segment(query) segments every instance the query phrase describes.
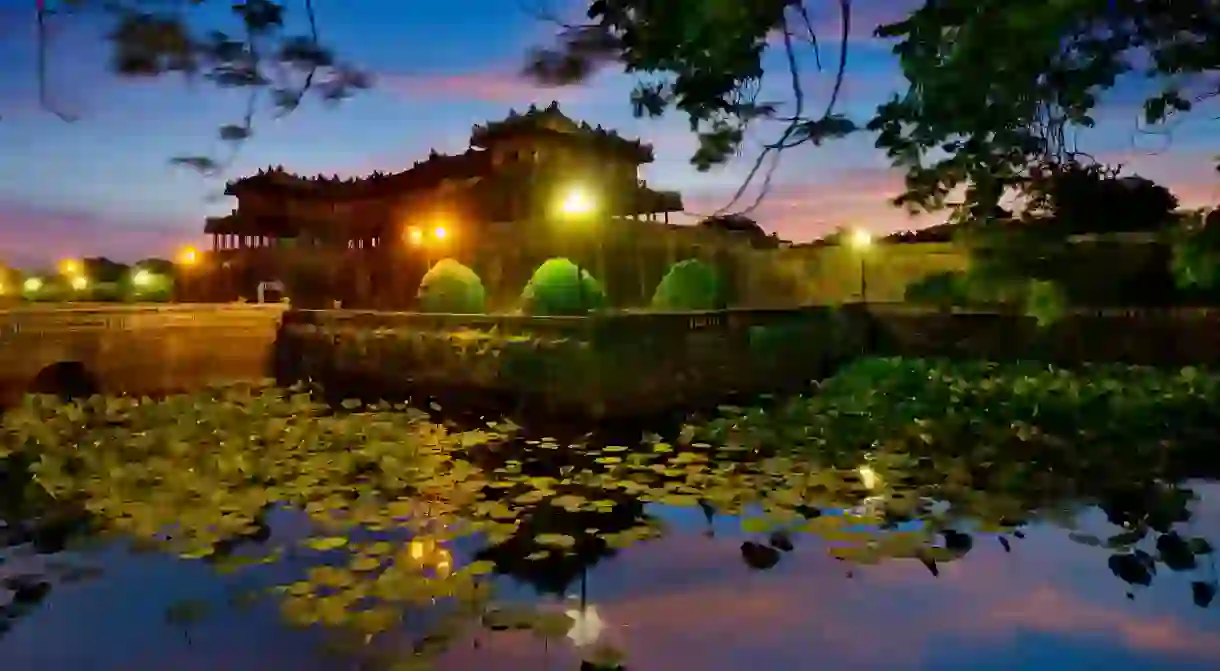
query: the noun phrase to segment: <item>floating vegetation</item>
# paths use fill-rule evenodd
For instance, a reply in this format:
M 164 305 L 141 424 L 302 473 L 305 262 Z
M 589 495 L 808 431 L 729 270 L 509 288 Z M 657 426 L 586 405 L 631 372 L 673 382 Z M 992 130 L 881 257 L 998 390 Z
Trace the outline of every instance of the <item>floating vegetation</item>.
M 997 365 L 887 359 L 858 362 L 820 386 L 818 393 L 761 408 L 721 408 L 721 417 L 687 425 L 677 437 L 648 436 L 641 444 L 569 444 L 526 436 L 511 422 L 490 422 L 479 430 L 459 430 L 421 409 L 389 405 L 335 409 L 293 390 L 244 386 L 169 399 L 95 398 L 72 405 L 37 396 L 5 415 L 0 435 L 0 470 L 8 491 L 21 491 L 22 506 L 0 508 L 0 519 L 33 529 L 10 537 L 7 547 L 30 544 L 40 523 L 61 525 L 61 540 L 46 546 L 52 554 L 73 534 L 123 538 L 232 571 L 293 559 L 300 575 L 271 589 L 289 623 L 321 627 L 397 668 L 417 668 L 472 632 L 528 629 L 545 638 L 590 638 L 570 613 L 501 603 L 492 577 L 510 576 L 542 592 L 565 597 L 595 563 L 666 534 L 661 506 L 698 508 L 708 520 L 727 515 L 741 518 L 741 561 L 754 571 L 774 568 L 811 537 L 854 570 L 888 560 L 920 561 L 934 575 L 984 541 L 1012 551 L 1030 522 L 1045 521 L 1067 528 L 1075 542 L 1099 548 L 1110 571 L 1135 590 L 1152 582 L 1159 567 L 1193 574 L 1191 599 L 1208 606 L 1217 592 L 1209 542 L 1183 530 L 1193 492 L 1177 483 L 1196 472 L 1186 467 L 1220 438 L 1220 376 L 1192 369 L 1170 372 L 1108 365 L 1071 371 L 1032 364 Z M 270 534 L 268 518 L 277 510 L 296 510 L 310 521 L 307 537 L 283 539 Z M 406 647 L 371 644 L 383 633 L 402 630 L 407 614 L 423 612 L 428 627 Z M 1106 536 L 1076 527 L 1079 510 L 1099 506 L 1118 530 Z M 27 578 L 16 592 L 27 606 L 47 596 L 55 578 Z

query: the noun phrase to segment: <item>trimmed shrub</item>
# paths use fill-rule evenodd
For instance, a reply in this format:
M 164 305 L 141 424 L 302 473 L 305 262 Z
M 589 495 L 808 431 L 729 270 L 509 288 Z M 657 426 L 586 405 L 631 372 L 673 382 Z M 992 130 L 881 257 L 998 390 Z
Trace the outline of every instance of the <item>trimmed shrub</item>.
M 605 307 L 607 301 L 604 290 L 599 282 L 585 270 L 566 258 L 553 258 L 546 261 L 537 268 L 521 295 L 521 307 L 525 314 L 544 316 L 579 315 Z
M 725 298 L 724 283 L 714 267 L 698 259 L 686 259 L 672 265 L 657 286 L 651 300 L 651 308 L 655 310 L 689 310 L 693 311 L 714 310 L 723 307 Z
M 482 281 L 474 271 L 455 260 L 446 258 L 439 261 L 425 274 L 420 283 L 418 291 L 419 307 L 422 312 L 458 314 L 483 314 L 486 310 L 486 293 Z

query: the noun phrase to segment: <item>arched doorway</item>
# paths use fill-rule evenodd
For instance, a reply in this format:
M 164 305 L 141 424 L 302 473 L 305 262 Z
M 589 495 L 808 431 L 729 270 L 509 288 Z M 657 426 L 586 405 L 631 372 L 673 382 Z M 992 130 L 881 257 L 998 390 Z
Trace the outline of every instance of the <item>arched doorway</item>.
M 259 282 L 256 291 L 258 303 L 267 303 L 278 302 L 287 297 L 286 289 L 283 283 L 278 280 Z

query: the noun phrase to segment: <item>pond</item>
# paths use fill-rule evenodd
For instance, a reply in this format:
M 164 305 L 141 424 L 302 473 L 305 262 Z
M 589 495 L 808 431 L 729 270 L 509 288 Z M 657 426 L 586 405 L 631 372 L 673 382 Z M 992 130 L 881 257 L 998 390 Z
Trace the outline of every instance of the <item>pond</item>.
M 239 388 L 154 401 L 103 398 L 71 406 L 40 398 L 6 415 L 0 451 L 0 655 L 5 670 L 225 670 L 693 669 L 1213 669 L 1220 658 L 1220 616 L 1212 544 L 1220 540 L 1220 376 L 1190 369 L 1169 372 L 1114 366 L 1067 371 L 1031 364 L 953 364 L 935 361 L 873 360 L 856 363 L 804 396 L 694 419 L 673 434 L 614 441 L 596 432 L 557 440 L 502 420 L 475 426 L 444 421 L 436 408 L 353 407 L 337 411 L 286 390 Z

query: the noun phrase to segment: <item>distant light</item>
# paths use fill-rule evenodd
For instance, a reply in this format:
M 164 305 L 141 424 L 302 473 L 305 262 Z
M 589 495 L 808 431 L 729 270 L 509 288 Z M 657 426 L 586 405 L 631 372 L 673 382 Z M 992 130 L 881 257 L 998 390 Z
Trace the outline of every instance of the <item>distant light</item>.
M 184 247 L 179 254 L 178 259 L 179 264 L 186 266 L 190 266 L 196 264 L 198 261 L 198 252 L 192 247 Z
M 423 232 L 417 227 L 410 227 L 407 232 L 407 239 L 410 244 L 414 246 L 421 246 L 424 240 Z
M 82 269 L 80 261 L 68 259 L 60 262 L 59 267 L 61 273 L 68 276 L 80 274 Z
M 89 283 L 87 278 L 83 276 L 79 275 L 72 278 L 71 283 L 72 288 L 76 290 L 83 290 L 87 288 Z
M 132 281 L 135 286 L 146 286 L 151 283 L 153 276 L 151 273 L 146 270 L 141 269 L 133 274 Z
M 438 240 L 444 240 L 447 236 L 447 230 L 443 227 L 438 226 L 434 229 L 433 234 L 434 238 Z
M 43 281 L 39 278 L 33 277 L 25 280 L 23 284 L 24 291 L 35 292 L 40 290 L 43 285 Z
M 596 204 L 588 192 L 580 188 L 572 188 L 566 194 L 560 204 L 560 212 L 565 215 L 572 216 L 588 215 L 595 211 Z
M 862 229 L 857 229 L 852 232 L 849 242 L 851 246 L 858 249 L 869 248 L 873 243 L 873 237 L 871 233 Z

